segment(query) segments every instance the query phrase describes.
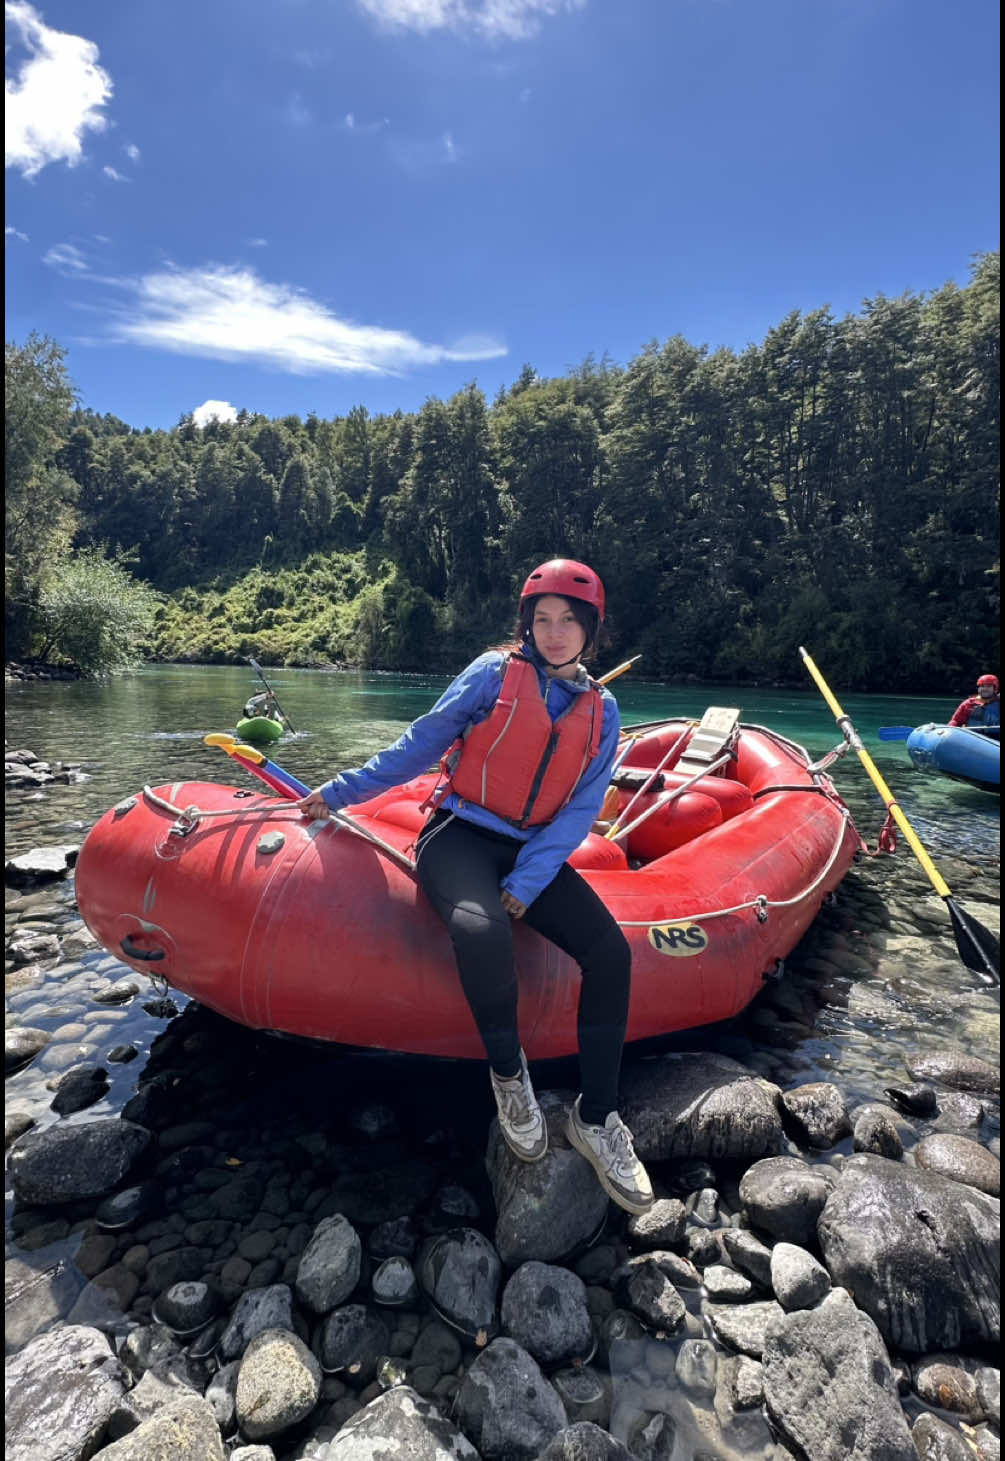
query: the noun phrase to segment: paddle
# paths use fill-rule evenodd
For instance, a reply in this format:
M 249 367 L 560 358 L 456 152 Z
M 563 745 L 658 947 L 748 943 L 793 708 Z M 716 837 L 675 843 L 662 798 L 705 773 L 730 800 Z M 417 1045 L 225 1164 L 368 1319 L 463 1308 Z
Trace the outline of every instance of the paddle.
M 913 731 L 913 727 L 901 726 L 893 726 L 889 727 L 880 727 L 877 732 L 878 738 L 882 741 L 903 741 L 907 739 Z
M 597 681 L 600 685 L 606 685 L 628 670 L 643 657 L 640 653 L 608 672 Z
M 219 748 L 285 798 L 296 801 L 310 794 L 311 789 L 252 747 L 237 744 L 232 736 L 221 733 L 214 733 L 203 738 L 206 744 Z M 414 876 L 415 864 L 408 856 L 367 828 L 362 826 L 343 810 L 332 812 L 333 820 L 375 846 Z
M 290 732 L 296 734 L 294 727 L 279 702 L 277 697 L 266 679 L 262 670 L 255 658 L 249 656 L 249 662 L 261 679 L 266 689 L 272 697 L 276 707 L 282 716 Z
M 237 743 L 234 737 L 223 733 L 215 733 L 204 737 L 204 743 L 223 750 L 233 759 L 279 794 L 289 800 L 298 800 L 310 794 L 311 788 L 306 785 L 271 761 L 255 748 Z
M 844 712 L 808 652 L 800 645 L 799 652 L 810 674 L 834 715 L 845 741 L 855 751 L 892 817 L 907 839 L 908 843 L 935 889 L 948 908 L 959 954 L 964 964 L 990 984 L 1000 983 L 1000 944 L 993 934 L 975 919 L 963 911 L 952 897 L 951 891 L 938 872 L 893 795 L 872 761 L 850 719 Z

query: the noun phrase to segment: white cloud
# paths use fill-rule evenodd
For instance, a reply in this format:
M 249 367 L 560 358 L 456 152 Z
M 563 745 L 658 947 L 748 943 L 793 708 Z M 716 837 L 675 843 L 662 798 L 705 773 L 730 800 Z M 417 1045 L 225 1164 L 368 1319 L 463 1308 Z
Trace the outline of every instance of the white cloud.
M 237 410 L 231 403 L 224 401 L 209 399 L 193 410 L 192 417 L 195 426 L 202 428 L 212 421 L 218 421 L 226 423 L 234 423 L 237 418 Z
M 268 239 L 264 237 L 254 237 L 247 240 L 247 246 L 253 248 L 264 248 L 268 246 Z
M 358 6 L 386 29 L 411 30 L 426 33 L 439 30 L 472 31 L 492 39 L 525 39 L 538 31 L 542 19 L 583 8 L 586 0 L 357 0 Z
M 5 225 L 5 238 L 13 238 L 23 242 L 29 242 L 29 236 L 11 225 Z
M 141 155 L 139 147 L 131 143 L 124 146 L 123 150 L 131 162 L 138 163 L 140 159 Z
M 43 262 L 64 275 L 81 277 L 87 275 L 88 271 L 87 260 L 81 250 L 69 242 L 51 247 L 43 257 Z
M 504 344 L 486 336 L 468 337 L 450 346 L 423 342 L 406 331 L 358 323 L 342 318 L 295 286 L 263 280 L 251 268 L 211 265 L 188 270 L 170 268 L 138 278 L 113 281 L 131 295 L 128 307 L 114 308 L 107 333 L 116 341 L 185 355 L 256 364 L 295 374 L 338 373 L 372 375 L 399 374 L 421 366 L 496 358 L 508 353 Z
M 128 182 L 132 180 L 119 172 L 113 166 L 105 165 L 102 169 L 103 174 L 111 180 L 115 182 Z
M 33 177 L 50 162 L 63 161 L 74 167 L 83 157 L 83 135 L 87 130 L 102 131 L 108 124 L 101 111 L 111 98 L 113 88 L 110 77 L 98 64 L 99 48 L 88 40 L 47 27 L 36 10 L 24 0 L 7 0 L 5 10 L 10 32 L 27 52 L 12 78 L 5 81 L 5 166 L 18 168 L 27 179 Z

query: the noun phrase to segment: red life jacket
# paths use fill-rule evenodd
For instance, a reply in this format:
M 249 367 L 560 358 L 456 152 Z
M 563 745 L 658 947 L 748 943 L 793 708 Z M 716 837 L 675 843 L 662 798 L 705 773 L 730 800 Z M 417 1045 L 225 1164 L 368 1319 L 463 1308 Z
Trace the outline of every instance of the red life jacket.
M 553 723 L 540 693 L 537 671 L 527 659 L 514 654 L 509 658 L 498 699 L 486 719 L 469 728 L 444 759 L 443 768 L 449 779 L 449 790 L 465 801 L 476 803 L 520 828 L 550 822 L 568 802 L 589 763 L 599 750 L 603 719 L 603 697 L 596 687 L 576 695 L 570 706 Z

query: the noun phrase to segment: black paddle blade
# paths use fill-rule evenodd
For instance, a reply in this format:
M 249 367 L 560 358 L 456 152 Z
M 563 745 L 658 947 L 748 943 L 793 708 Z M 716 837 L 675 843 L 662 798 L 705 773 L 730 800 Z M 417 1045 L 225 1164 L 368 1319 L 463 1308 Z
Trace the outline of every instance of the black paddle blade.
M 988 984 L 1000 984 L 1000 941 L 978 921 L 966 913 L 950 897 L 945 899 L 951 918 L 957 945 L 961 958 L 966 967 L 979 974 Z

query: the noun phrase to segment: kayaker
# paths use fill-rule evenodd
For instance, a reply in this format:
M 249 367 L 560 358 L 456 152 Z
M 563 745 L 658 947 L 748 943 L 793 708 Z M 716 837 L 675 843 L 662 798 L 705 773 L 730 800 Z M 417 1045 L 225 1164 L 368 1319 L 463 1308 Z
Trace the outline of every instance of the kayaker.
M 283 718 L 276 702 L 274 695 L 268 691 L 263 691 L 252 696 L 245 704 L 243 710 L 243 718 L 248 719 L 263 717 L 282 723 Z
M 552 559 L 532 571 L 522 589 L 514 644 L 482 653 L 456 678 L 428 713 L 416 720 L 393 745 L 375 755 L 363 767 L 340 773 L 297 804 L 306 816 L 321 817 L 402 784 L 444 758 L 433 810 L 416 842 L 418 880 L 449 932 L 463 989 L 486 1050 L 502 1135 L 515 1155 L 531 1163 L 545 1156 L 549 1137 L 520 1043 L 511 920 L 523 920 L 572 957 L 582 970 L 577 1026 L 582 1090 L 567 1120 L 569 1142 L 592 1164 L 603 1187 L 618 1205 L 634 1214 L 647 1211 L 653 1200 L 651 1184 L 617 1109 L 619 1073 L 628 1012 L 631 960 L 628 942 L 600 898 L 566 860 L 592 828 L 607 790 L 620 732 L 618 705 L 608 690 L 590 679 L 582 663 L 595 649 L 606 606 L 603 585 L 592 568 L 570 559 Z
M 975 728 L 986 726 L 1000 726 L 1000 682 L 994 674 L 983 674 L 977 679 L 976 694 L 969 697 L 960 704 L 949 721 L 952 726 Z

